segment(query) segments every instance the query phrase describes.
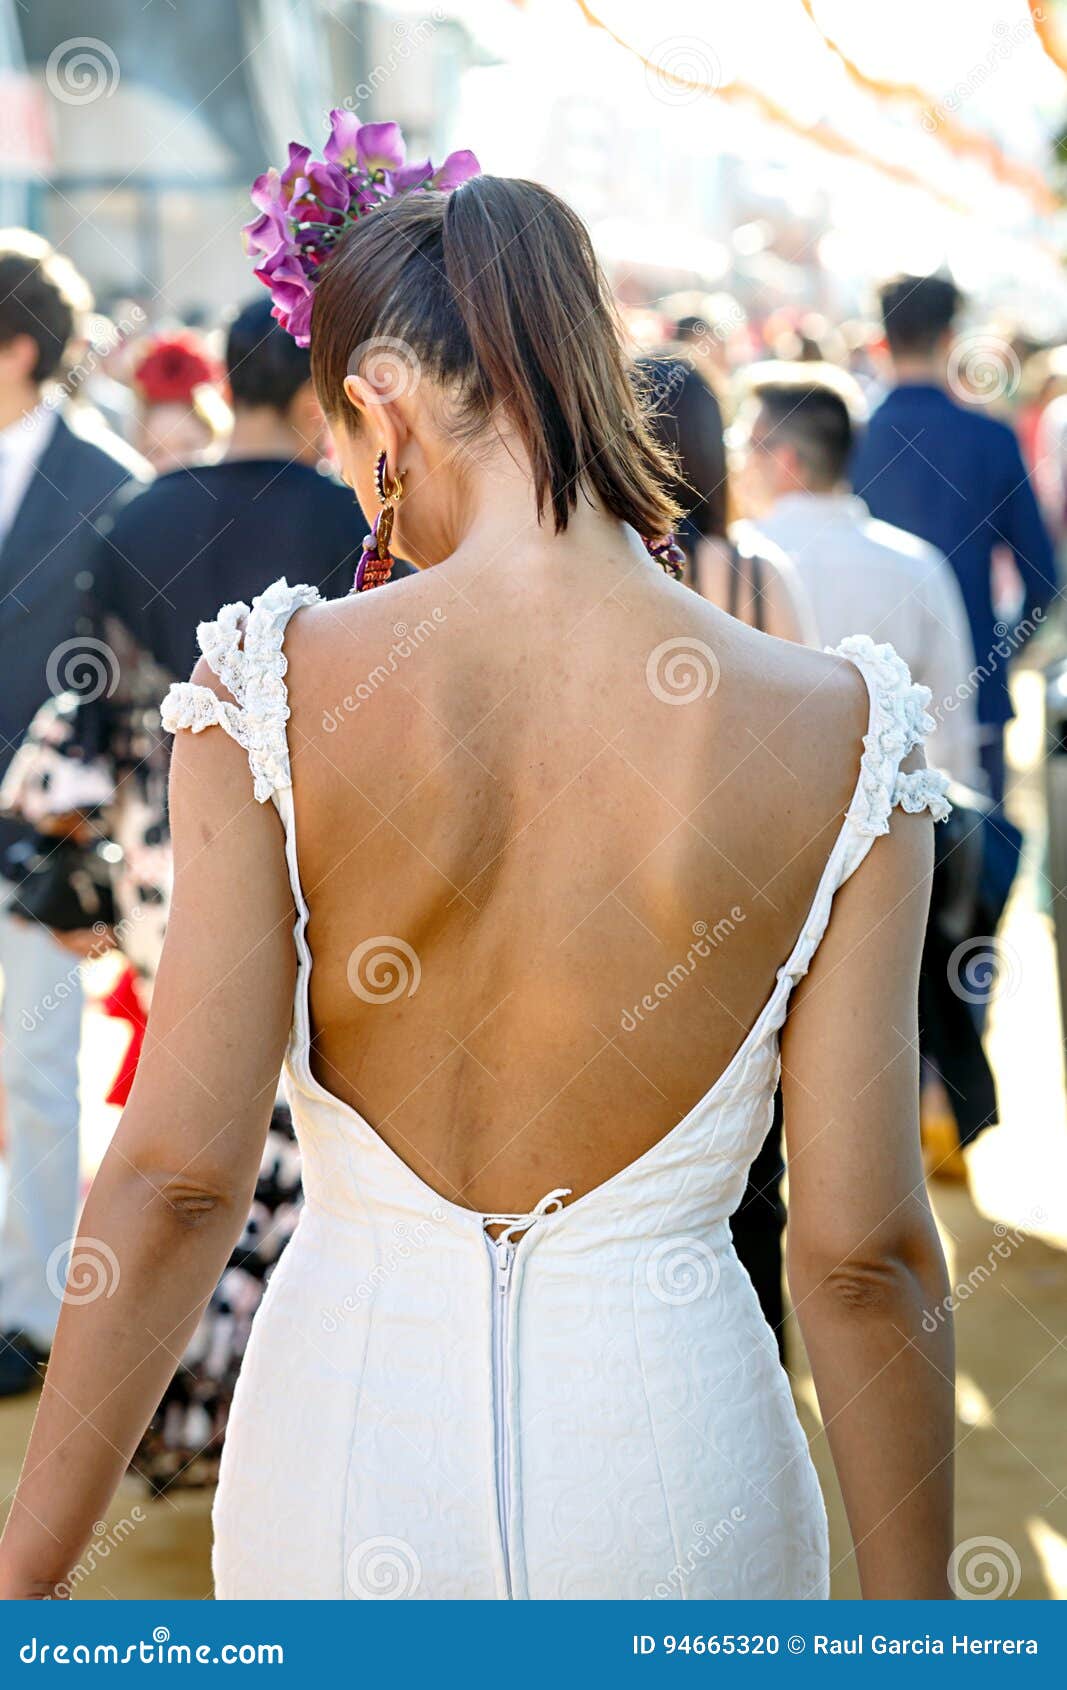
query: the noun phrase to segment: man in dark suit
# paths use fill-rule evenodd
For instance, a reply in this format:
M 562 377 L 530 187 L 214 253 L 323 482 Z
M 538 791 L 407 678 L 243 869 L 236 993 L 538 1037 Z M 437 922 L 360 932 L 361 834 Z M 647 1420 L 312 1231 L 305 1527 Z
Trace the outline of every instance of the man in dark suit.
M 114 656 L 88 634 L 83 612 L 88 570 L 99 542 L 98 529 L 121 486 L 145 471 L 138 458 L 105 430 L 67 417 L 46 397 L 88 298 L 78 274 L 44 243 L 20 231 L 0 235 L 0 656 L 0 779 L 40 704 L 66 687 L 109 689 Z M 25 830 L 0 819 L 0 968 L 3 974 L 3 1071 L 8 1135 L 7 1187 L 0 1230 L 0 1397 L 31 1388 L 50 1347 L 65 1273 L 65 1251 L 74 1231 L 78 1190 L 78 1059 L 82 1005 L 77 961 L 43 928 L 9 914 L 10 883 L 3 877 L 5 854 Z
M 963 301 L 951 279 L 933 275 L 897 277 L 882 288 L 881 307 L 896 382 L 874 413 L 853 459 L 851 481 L 874 517 L 919 536 L 945 554 L 956 575 L 968 615 L 974 647 L 980 757 L 993 801 L 1002 801 L 1005 781 L 1004 732 L 1013 712 L 1008 683 L 1011 658 L 1058 592 L 1055 556 L 1012 428 L 973 403 L 964 403 L 968 362 L 993 372 L 990 397 L 1011 387 L 1011 349 L 985 335 L 954 343 L 954 323 Z M 993 554 L 998 547 L 1010 552 L 1024 591 L 1019 627 L 1009 630 L 998 620 L 993 593 Z

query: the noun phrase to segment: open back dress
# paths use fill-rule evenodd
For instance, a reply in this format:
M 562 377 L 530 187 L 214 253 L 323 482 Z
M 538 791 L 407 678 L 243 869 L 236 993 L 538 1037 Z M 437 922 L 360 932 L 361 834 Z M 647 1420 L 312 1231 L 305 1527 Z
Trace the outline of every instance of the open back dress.
M 928 769 L 902 774 L 900 763 L 934 725 L 924 711 L 929 698 L 891 648 L 857 635 L 838 648 L 865 676 L 871 709 L 857 786 L 798 938 L 746 1038 L 703 1098 L 651 1149 L 575 1202 L 552 1190 L 527 1214 L 485 1215 L 445 1199 L 420 1178 L 361 1115 L 315 1080 L 310 1059 L 308 908 L 302 888 L 286 729 L 285 628 L 294 611 L 318 600 L 317 589 L 280 582 L 200 628 L 201 650 L 235 702 L 188 682 L 172 687 L 163 709 L 167 730 L 222 728 L 248 749 L 257 800 L 275 804 L 284 828 L 299 963 L 284 1080 L 303 1157 L 306 1206 L 254 1322 L 228 1430 L 214 1515 L 216 1595 L 260 1599 L 825 1598 L 828 1594 L 828 1528 L 819 1486 L 772 1335 L 732 1244 L 728 1219 L 743 1194 L 748 1169 L 768 1130 L 779 1073 L 779 1036 L 794 985 L 807 971 L 829 921 L 834 895 L 889 827 L 892 808 L 947 814 L 944 778 Z

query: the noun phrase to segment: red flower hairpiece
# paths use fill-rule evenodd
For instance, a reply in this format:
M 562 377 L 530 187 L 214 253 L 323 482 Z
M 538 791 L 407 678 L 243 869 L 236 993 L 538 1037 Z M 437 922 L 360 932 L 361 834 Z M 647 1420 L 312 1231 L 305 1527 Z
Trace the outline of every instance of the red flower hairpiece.
M 346 229 L 377 206 L 401 193 L 430 190 L 449 192 L 481 171 L 474 153 L 464 150 L 453 152 L 438 169 L 428 160 L 413 164 L 406 163 L 406 145 L 397 123 L 361 123 L 345 108 L 330 112 L 331 129 L 322 160 L 312 160 L 310 148 L 290 142 L 288 166 L 282 172 L 272 168 L 255 180 L 250 196 L 260 215 L 243 230 L 247 249 L 260 257 L 255 274 L 272 293 L 274 316 L 302 348 L 309 345 L 314 274 Z
M 217 385 L 222 371 L 196 336 L 185 333 L 162 335 L 153 340 L 138 361 L 133 374 L 134 386 L 147 404 L 190 403 L 199 387 Z

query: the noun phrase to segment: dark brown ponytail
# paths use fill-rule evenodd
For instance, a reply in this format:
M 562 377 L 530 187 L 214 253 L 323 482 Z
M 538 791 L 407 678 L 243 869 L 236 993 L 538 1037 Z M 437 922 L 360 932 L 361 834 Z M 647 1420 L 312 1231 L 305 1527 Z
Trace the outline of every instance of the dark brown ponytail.
M 678 512 L 667 491 L 677 470 L 654 438 L 624 360 L 617 319 L 587 232 L 578 217 L 549 190 L 527 181 L 481 176 L 448 195 L 402 195 L 356 225 L 324 268 L 316 291 L 311 340 L 312 375 L 327 415 L 345 415 L 344 380 L 356 349 L 386 338 L 401 341 L 427 371 L 454 389 L 459 401 L 459 426 L 473 437 L 496 419 L 511 424 L 529 458 L 540 517 L 550 510 L 556 532 L 564 530 L 582 492 L 643 535 L 657 537 L 672 529 Z

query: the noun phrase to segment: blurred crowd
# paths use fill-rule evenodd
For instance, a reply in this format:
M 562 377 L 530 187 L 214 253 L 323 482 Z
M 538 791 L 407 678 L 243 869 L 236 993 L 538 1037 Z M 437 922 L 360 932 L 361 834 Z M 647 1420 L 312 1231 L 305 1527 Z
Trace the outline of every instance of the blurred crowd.
M 130 1048 L 109 1100 L 122 1103 L 131 1085 L 168 912 L 169 858 L 165 796 L 168 751 L 158 707 L 167 685 L 194 667 L 196 625 L 285 575 L 335 597 L 349 592 L 368 523 L 331 468 L 329 438 L 311 386 L 309 359 L 272 320 L 266 296 L 211 324 L 151 323 L 135 299 L 97 311 L 72 267 L 28 233 L 0 235 L 0 606 L 7 681 L 0 702 L 0 960 L 4 979 L 4 1139 L 10 1192 L 0 1231 L 0 1396 L 33 1388 L 49 1349 L 57 1312 L 55 1252 L 72 1236 L 79 1197 L 78 1060 L 83 1004 L 81 960 L 114 951 L 125 960 L 103 1007 L 128 1021 Z M 780 638 L 830 646 L 856 633 L 892 644 L 931 693 L 929 759 L 952 777 L 955 811 L 940 840 L 922 986 L 925 1152 L 930 1173 L 964 1176 L 963 1148 L 997 1118 L 996 1086 L 983 1050 L 982 1010 L 950 989 L 953 950 L 974 933 L 995 934 L 1018 862 L 1022 839 L 1004 807 L 1011 668 L 1032 637 L 1055 638 L 1059 551 L 1067 529 L 1067 347 L 1035 346 L 1009 324 L 974 326 L 952 280 L 940 275 L 895 277 L 881 287 L 877 317 L 838 324 L 789 308 L 754 318 L 727 294 L 687 293 L 620 310 L 640 386 L 675 462 L 687 585 L 752 625 Z M 140 1463 L 160 1486 L 176 1482 L 220 1442 L 234 1370 L 259 1293 L 300 1203 L 285 1118 L 276 1120 L 259 1207 L 143 1449 Z M 733 1229 L 772 1326 L 782 1329 L 780 1123 L 777 1119 Z

